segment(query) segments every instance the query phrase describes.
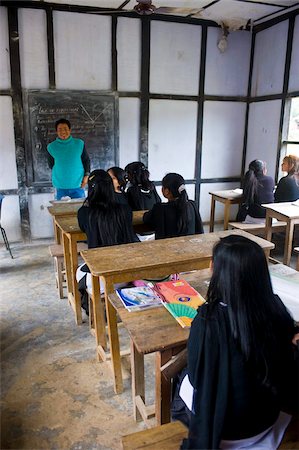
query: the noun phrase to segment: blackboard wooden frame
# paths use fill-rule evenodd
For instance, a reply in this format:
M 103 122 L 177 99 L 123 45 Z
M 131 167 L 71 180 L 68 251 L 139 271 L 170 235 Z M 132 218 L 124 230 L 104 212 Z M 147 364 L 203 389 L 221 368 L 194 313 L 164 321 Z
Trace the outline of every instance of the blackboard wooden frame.
M 46 145 L 56 138 L 55 121 L 62 117 L 70 120 L 72 127 L 72 136 L 84 139 L 91 161 L 91 170 L 97 168 L 106 169 L 119 163 L 119 98 L 117 94 L 104 91 L 46 90 L 23 90 L 23 96 L 25 115 L 25 144 L 27 165 L 27 186 L 51 186 L 51 171 L 48 166 Z

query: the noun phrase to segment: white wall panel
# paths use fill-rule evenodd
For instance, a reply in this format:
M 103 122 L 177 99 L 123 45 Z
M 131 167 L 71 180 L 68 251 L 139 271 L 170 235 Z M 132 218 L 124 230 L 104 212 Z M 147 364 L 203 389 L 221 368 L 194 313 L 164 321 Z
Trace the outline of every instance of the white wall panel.
M 141 21 L 138 19 L 118 18 L 117 27 L 117 49 L 118 71 L 118 91 L 140 91 L 140 73 L 141 51 Z
M 213 178 L 239 176 L 241 172 L 244 132 L 246 108 L 246 103 L 205 101 L 204 105 L 203 122 L 203 139 L 202 162 L 202 178 Z
M 255 159 L 261 159 L 267 163 L 268 175 L 275 177 L 276 158 L 278 141 L 278 136 L 280 116 L 281 102 L 280 100 L 274 100 L 272 101 L 260 102 L 251 104 L 249 112 L 248 133 L 246 161 L 246 171 L 250 162 Z
M 12 242 L 21 241 L 21 225 L 20 216 L 19 197 L 16 195 L 9 195 L 4 198 L 2 203 L 1 220 L 1 224 L 5 230 L 8 239 L 10 243 Z M 1 232 L 0 234 L 0 242 L 3 243 Z M 11 245 L 12 252 L 13 254 L 13 248 Z
M 295 23 L 293 41 L 292 51 L 291 64 L 290 70 L 289 87 L 289 92 L 299 90 L 299 16 L 296 17 Z
M 223 95 L 246 96 L 247 94 L 250 59 L 251 41 L 251 33 L 243 31 L 235 32 L 230 33 L 228 37 L 228 45 L 227 50 L 222 54 L 217 47 L 217 43 L 221 34 L 221 29 L 209 27 L 208 30 L 206 66 L 205 87 L 205 93 L 211 95 Z
M 223 190 L 229 190 L 241 187 L 239 182 L 234 182 L 232 183 L 217 183 L 201 184 L 200 193 L 200 212 L 202 221 L 207 222 L 210 220 L 211 194 L 210 196 L 209 192 Z M 224 216 L 224 206 L 221 202 L 216 202 L 215 215 L 215 221 L 219 220 L 223 220 Z M 230 220 L 234 220 L 236 216 L 238 209 L 238 205 L 232 205 L 230 211 Z
M 19 9 L 18 12 L 20 42 L 20 55 L 21 77 L 22 87 L 29 89 L 38 89 L 43 88 L 47 89 L 49 84 L 48 67 L 47 38 L 47 32 L 46 15 L 45 11 L 30 9 Z
M 8 29 L 7 8 L 0 7 L 0 89 L 7 89 L 11 87 L 10 67 L 9 52 L 9 44 Z
M 197 116 L 197 103 L 192 101 L 155 100 L 151 100 L 149 112 L 149 169 L 151 173 L 151 178 L 157 180 L 162 179 L 165 174 L 169 172 L 177 172 L 187 179 L 194 178 Z
M 195 198 L 195 185 L 193 184 L 186 184 L 186 189 L 188 196 L 188 197 L 190 200 L 194 200 Z M 161 198 L 162 202 L 167 202 L 167 199 L 163 196 L 162 191 L 162 185 L 158 184 L 160 185 L 156 185 L 156 189 L 158 193 Z M 152 179 L 151 175 L 150 178 L 151 179 Z
M 15 189 L 18 187 L 15 149 L 15 144 L 13 122 L 12 102 L 11 97 L 5 96 L 0 96 L 0 190 L 9 189 Z
M 197 95 L 198 93 L 201 40 L 201 26 L 153 21 L 151 23 L 151 47 L 150 76 L 150 92 L 155 93 Z
M 256 36 L 255 49 L 253 70 L 251 96 L 257 96 L 281 93 L 283 88 L 283 82 L 285 63 L 288 26 L 288 21 L 284 21 L 272 27 L 260 32 Z
M 46 194 L 36 194 L 28 196 L 28 203 L 30 222 L 31 234 L 33 239 L 53 237 L 53 231 L 53 222 L 52 218 L 47 209 L 50 200 L 53 200 L 55 194 L 44 193 Z
M 54 11 L 53 15 L 54 27 L 55 62 L 56 66 L 56 85 L 58 89 L 99 89 L 106 90 L 111 88 L 111 17 L 98 16 L 87 14 L 60 12 Z
M 120 162 L 119 160 L 120 167 L 124 168 L 128 163 L 139 160 L 139 126 L 140 118 L 139 120 L 140 100 L 137 98 L 119 98 L 119 140 Z

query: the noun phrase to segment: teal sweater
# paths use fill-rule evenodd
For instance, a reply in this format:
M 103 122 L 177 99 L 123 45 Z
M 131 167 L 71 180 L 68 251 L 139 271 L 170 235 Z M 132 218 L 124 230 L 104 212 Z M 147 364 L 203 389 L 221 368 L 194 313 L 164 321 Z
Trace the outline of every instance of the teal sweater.
M 54 160 L 54 165 L 52 169 L 52 183 L 55 188 L 66 189 L 75 189 L 80 187 L 84 176 L 84 169 L 81 158 L 84 147 L 84 143 L 81 139 L 73 138 L 71 135 L 68 139 L 64 140 L 57 138 L 47 146 L 47 150 Z

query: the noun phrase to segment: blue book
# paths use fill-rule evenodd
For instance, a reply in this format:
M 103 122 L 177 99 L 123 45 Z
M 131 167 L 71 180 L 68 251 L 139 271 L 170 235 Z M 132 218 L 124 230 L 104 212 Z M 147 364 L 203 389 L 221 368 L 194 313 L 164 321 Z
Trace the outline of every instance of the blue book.
M 149 286 L 142 286 L 138 287 L 133 287 L 117 289 L 116 292 L 125 307 L 130 311 L 137 311 L 145 308 L 149 308 L 159 306 L 162 304 L 161 299 L 157 293 Z

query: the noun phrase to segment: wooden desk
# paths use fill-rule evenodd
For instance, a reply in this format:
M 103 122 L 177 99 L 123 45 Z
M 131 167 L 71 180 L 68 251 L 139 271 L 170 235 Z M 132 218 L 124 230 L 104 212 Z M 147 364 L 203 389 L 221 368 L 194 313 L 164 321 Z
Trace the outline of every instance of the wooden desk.
M 54 235 L 56 243 L 60 244 L 61 242 L 60 228 L 58 226 L 56 222 L 56 218 L 59 218 L 71 216 L 77 217 L 77 214 L 78 210 L 82 205 L 82 201 L 80 202 L 67 203 L 65 202 L 52 204 L 54 205 L 50 207 L 48 207 L 48 210 L 51 215 L 53 219 Z
M 76 278 L 76 274 L 78 263 L 77 245 L 78 241 L 86 240 L 87 238 L 86 234 L 80 229 L 77 218 L 77 211 L 81 205 L 77 203 L 62 205 L 57 205 L 48 208 L 53 216 L 55 226 L 59 230 L 57 234 L 62 236 L 64 252 L 64 258 L 66 273 L 68 295 L 68 299 L 75 313 L 76 321 L 78 325 L 82 323 L 81 301 Z M 143 226 L 143 216 L 146 211 L 133 211 L 133 225 L 134 229 Z
M 287 223 L 286 227 L 286 231 L 283 264 L 289 265 L 290 263 L 294 230 L 294 226 L 299 223 L 299 207 L 294 205 L 290 202 L 282 202 L 284 203 L 279 203 L 263 204 L 262 206 L 266 208 L 266 221 L 265 236 L 268 241 L 271 241 L 272 233 L 272 219 L 275 218 L 280 221 L 284 221 Z
M 215 202 L 218 201 L 224 204 L 224 230 L 228 230 L 228 223 L 230 219 L 230 206 L 233 204 L 240 204 L 242 200 L 242 194 L 234 192 L 233 190 L 224 190 L 222 191 L 213 191 L 208 193 L 212 196 L 211 200 L 210 223 L 210 232 L 214 231 L 215 206 Z
M 100 311 L 100 298 L 99 277 L 101 276 L 105 284 L 105 300 L 111 356 L 112 367 L 114 378 L 114 388 L 116 393 L 121 393 L 123 388 L 116 316 L 116 312 L 108 299 L 108 294 L 113 293 L 115 283 L 128 282 L 136 279 L 161 277 L 171 273 L 208 268 L 212 255 L 213 246 L 220 238 L 231 234 L 244 236 L 258 243 L 265 251 L 267 255 L 275 245 L 248 233 L 236 230 L 213 233 L 188 236 L 145 242 L 92 249 L 80 253 L 89 267 L 92 277 L 94 321 L 100 325 L 96 327 L 97 352 L 99 356 L 104 359 L 106 344 L 106 336 L 103 311 Z
M 130 336 L 131 346 L 132 395 L 135 421 L 142 417 L 145 422 L 154 415 L 158 425 L 170 422 L 171 382 L 163 377 L 161 373 L 161 368 L 165 364 L 183 347 L 185 347 L 189 336 L 190 328 L 182 328 L 178 323 L 163 306 L 133 313 L 126 310 L 122 303 L 116 294 L 109 294 L 109 300 L 119 315 Z M 156 385 L 155 405 L 146 406 L 145 401 L 144 366 L 144 355 L 156 352 L 156 369 L 155 373 Z M 210 279 L 211 274 L 210 269 L 205 269 L 189 274 L 181 276 L 185 279 L 204 297 L 206 297 L 208 286 L 205 282 Z

